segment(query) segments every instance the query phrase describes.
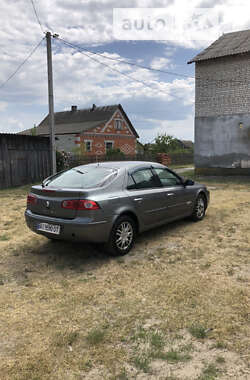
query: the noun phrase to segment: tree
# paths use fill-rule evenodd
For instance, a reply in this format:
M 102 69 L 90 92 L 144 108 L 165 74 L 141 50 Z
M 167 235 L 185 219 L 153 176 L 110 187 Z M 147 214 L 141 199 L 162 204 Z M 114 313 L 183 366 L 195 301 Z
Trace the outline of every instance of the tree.
M 152 151 L 155 153 L 167 153 L 175 151 L 179 149 L 180 149 L 180 144 L 179 140 L 170 135 L 167 135 L 166 133 L 164 134 L 158 134 L 158 135 L 155 139 L 153 144 L 152 145 Z
M 32 136 L 36 136 L 37 132 L 36 134 L 37 130 L 36 132 L 36 124 L 34 124 L 33 128 L 31 130 L 31 134 Z

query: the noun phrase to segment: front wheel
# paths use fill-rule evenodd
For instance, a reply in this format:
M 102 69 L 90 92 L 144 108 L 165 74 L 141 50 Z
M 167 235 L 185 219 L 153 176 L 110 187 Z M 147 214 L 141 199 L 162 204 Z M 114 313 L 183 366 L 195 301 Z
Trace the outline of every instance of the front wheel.
M 135 241 L 136 229 L 135 223 L 131 217 L 127 216 L 120 216 L 115 223 L 112 229 L 107 247 L 108 252 L 113 256 L 121 256 L 127 254 L 131 249 Z
M 205 215 L 206 209 L 206 203 L 204 195 L 201 194 L 197 197 L 195 205 L 193 212 L 191 216 L 194 221 L 199 221 L 203 219 Z

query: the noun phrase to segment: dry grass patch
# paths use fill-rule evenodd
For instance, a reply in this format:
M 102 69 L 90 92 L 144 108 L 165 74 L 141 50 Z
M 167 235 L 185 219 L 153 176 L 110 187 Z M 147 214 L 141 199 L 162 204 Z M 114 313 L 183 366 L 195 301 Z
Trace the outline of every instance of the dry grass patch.
M 250 192 L 248 183 L 212 183 L 211 201 L 206 218 L 198 224 L 186 220 L 174 223 L 139 236 L 138 240 L 131 254 L 121 258 L 111 258 L 102 252 L 102 247 L 62 242 L 52 243 L 45 238 L 34 234 L 26 228 L 23 215 L 26 202 L 27 187 L 0 192 L 1 236 L 7 236 L 8 240 L 0 238 L 0 318 L 1 322 L 0 343 L 0 366 L 1 380 L 70 379 L 152 379 L 159 378 L 186 379 L 239 378 L 246 379 L 250 372 L 248 366 L 250 354 L 249 327 L 250 236 L 249 231 L 250 210 L 249 206 Z

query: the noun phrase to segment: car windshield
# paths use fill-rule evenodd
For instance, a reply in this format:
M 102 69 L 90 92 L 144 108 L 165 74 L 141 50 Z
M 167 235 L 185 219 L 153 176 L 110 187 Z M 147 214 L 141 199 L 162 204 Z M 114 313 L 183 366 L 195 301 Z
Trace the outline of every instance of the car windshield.
M 109 183 L 115 178 L 117 174 L 117 170 L 106 168 L 95 166 L 97 167 L 88 167 L 84 168 L 84 167 L 75 168 L 68 170 L 49 180 L 45 184 L 45 186 L 49 185 L 50 186 L 60 188 L 84 188 L 84 189 L 97 187 L 101 187 Z

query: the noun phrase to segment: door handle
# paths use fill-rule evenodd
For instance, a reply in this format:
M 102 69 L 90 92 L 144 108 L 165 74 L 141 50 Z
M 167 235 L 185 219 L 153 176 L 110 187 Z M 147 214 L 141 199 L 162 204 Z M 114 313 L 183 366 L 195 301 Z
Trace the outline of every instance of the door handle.
M 134 201 L 139 202 L 143 200 L 143 198 L 134 198 Z
M 165 195 L 170 196 L 174 196 L 174 193 L 168 193 Z

